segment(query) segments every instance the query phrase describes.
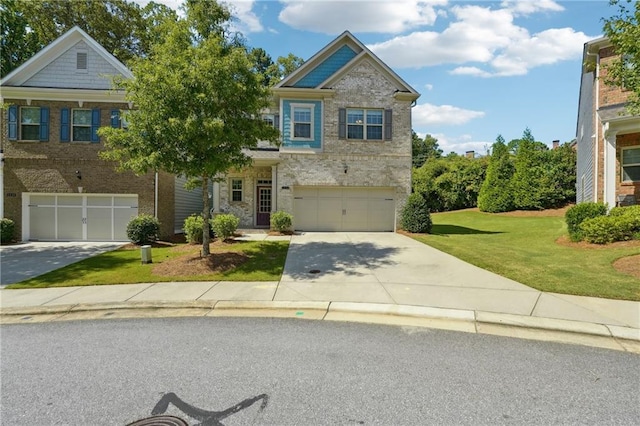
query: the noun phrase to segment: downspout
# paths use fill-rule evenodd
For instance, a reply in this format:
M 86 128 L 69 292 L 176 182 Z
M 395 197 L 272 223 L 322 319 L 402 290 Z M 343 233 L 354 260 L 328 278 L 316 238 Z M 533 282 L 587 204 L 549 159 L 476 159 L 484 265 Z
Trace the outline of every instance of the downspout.
M 158 177 L 158 173 L 156 170 L 155 175 L 154 195 L 154 216 L 157 220 L 158 216 L 158 183 L 159 179 Z
M 592 129 L 595 133 L 592 138 L 595 136 L 594 165 L 594 180 L 593 201 L 598 202 L 598 182 L 599 160 L 598 156 L 599 148 L 599 131 L 600 133 L 599 117 L 597 111 L 599 107 L 599 53 L 592 53 L 587 50 L 586 55 L 588 56 L 596 56 L 596 66 L 594 79 L 595 81 L 595 99 L 593 111 L 593 118 L 594 128 Z
M 0 148 L 0 218 L 4 218 L 4 153 L 2 148 Z

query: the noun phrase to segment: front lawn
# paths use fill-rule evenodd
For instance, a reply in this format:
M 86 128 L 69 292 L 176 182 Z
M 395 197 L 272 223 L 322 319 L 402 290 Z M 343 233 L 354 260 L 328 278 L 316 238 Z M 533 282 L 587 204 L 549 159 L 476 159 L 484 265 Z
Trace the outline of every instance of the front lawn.
M 115 284 L 124 284 L 148 282 L 179 281 L 278 281 L 282 273 L 288 248 L 288 241 L 241 241 L 243 242 L 223 243 L 217 242 L 211 245 L 211 256 L 207 259 L 199 257 L 201 246 L 181 244 L 175 246 L 153 247 L 152 252 L 153 264 L 141 264 L 140 249 L 123 248 L 95 256 L 34 278 L 7 286 L 14 289 Z
M 484 213 L 466 210 L 462 211 L 431 214 L 434 225 L 430 235 L 413 235 L 415 239 L 475 265 L 542 291 L 617 299 L 640 300 L 640 280 L 615 270 L 612 265 L 615 260 L 623 257 L 640 254 L 640 242 L 634 241 L 601 246 L 565 242 L 561 244 L 556 241 L 566 233 L 564 217 L 523 217 Z

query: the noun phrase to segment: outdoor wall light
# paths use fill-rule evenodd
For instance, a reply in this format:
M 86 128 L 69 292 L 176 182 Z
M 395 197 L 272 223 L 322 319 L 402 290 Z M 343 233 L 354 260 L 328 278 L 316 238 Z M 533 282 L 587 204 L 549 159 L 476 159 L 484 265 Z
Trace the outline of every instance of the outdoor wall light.
M 76 176 L 80 181 L 82 178 L 81 172 L 78 170 L 75 171 Z
M 348 166 L 346 163 L 344 164 L 343 165 L 345 175 L 348 171 Z

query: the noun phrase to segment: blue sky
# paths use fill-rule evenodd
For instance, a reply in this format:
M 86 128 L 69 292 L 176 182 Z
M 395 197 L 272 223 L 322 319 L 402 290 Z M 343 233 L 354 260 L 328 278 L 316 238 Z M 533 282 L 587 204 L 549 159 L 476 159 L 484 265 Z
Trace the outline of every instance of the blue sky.
M 550 145 L 553 139 L 568 142 L 575 137 L 583 42 L 602 35 L 602 18 L 611 16 L 615 10 L 605 0 L 585 1 L 555 1 L 551 0 L 509 1 L 397 0 L 393 1 L 359 0 L 258 1 L 229 0 L 238 19 L 237 26 L 252 47 L 262 47 L 274 58 L 292 53 L 307 60 L 344 30 L 350 31 L 421 94 L 412 113 L 413 129 L 422 136 L 428 133 L 436 137 L 445 153 L 452 151 L 463 153 L 469 149 L 484 154 L 499 133 L 508 141 L 521 136 L 524 129 L 529 127 L 536 139 Z M 176 8 L 182 0 L 155 0 Z M 144 5 L 147 0 L 135 0 Z

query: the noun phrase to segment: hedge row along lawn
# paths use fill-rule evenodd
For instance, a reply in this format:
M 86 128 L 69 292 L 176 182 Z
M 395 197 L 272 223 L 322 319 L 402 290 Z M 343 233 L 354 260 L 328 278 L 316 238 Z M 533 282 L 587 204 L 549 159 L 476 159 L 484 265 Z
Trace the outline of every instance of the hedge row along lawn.
M 556 241 L 567 233 L 563 217 L 520 217 L 465 210 L 461 211 L 432 214 L 433 226 L 431 235 L 413 235 L 415 239 L 475 265 L 542 291 L 616 299 L 640 301 L 640 280 L 615 270 L 611 264 L 618 258 L 640 254 L 640 246 L 637 242 L 617 243 L 602 246 L 570 243 L 560 244 Z
M 31 279 L 7 286 L 9 289 L 118 284 L 176 281 L 278 281 L 283 271 L 289 241 L 245 241 L 229 243 L 216 242 L 211 245 L 211 256 L 207 259 L 199 257 L 201 245 L 178 244 L 174 246 L 152 247 L 153 264 L 141 264 L 140 248 L 123 248 L 93 257 Z

